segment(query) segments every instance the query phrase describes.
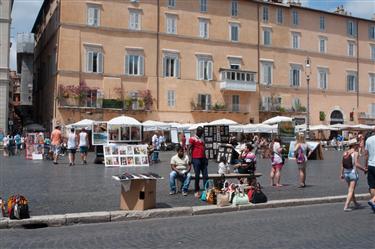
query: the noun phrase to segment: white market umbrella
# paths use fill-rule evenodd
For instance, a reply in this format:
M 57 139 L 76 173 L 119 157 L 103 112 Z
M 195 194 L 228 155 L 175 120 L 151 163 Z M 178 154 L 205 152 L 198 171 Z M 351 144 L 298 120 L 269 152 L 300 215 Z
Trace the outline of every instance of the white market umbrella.
M 77 128 L 86 128 L 91 130 L 92 126 L 94 122 L 93 120 L 88 119 L 84 119 L 82 120 L 72 124 L 70 124 L 68 128 L 70 127 Z
M 229 132 L 243 132 L 243 125 L 229 125 Z
M 243 132 L 246 133 L 277 133 L 277 125 L 273 125 L 273 126 L 265 124 L 249 124 L 244 126 L 243 127 Z
M 226 118 L 222 119 L 215 120 L 209 123 L 209 125 L 237 125 L 238 123 L 232 120 L 228 119 L 224 119 Z
M 210 124 L 206 122 L 201 123 L 191 124 L 189 128 L 187 129 L 190 130 L 196 130 L 199 126 L 203 126 L 202 127 Z
M 292 121 L 292 118 L 291 117 L 281 116 L 276 116 L 274 117 L 269 119 L 263 122 L 262 124 L 266 124 L 271 125 L 276 124 L 282 122 L 288 122 Z
M 172 125 L 163 122 L 151 120 L 148 120 L 142 123 L 142 124 L 144 128 L 144 131 L 148 131 L 165 130 L 170 130 L 171 126 Z
M 373 126 L 366 125 L 362 124 L 357 124 L 359 125 L 350 126 L 349 128 L 357 129 L 366 130 L 370 130 L 374 129 Z
M 340 130 L 349 128 L 349 125 L 339 124 L 333 124 L 335 125 L 330 125 L 331 128 L 335 128 Z
M 190 129 L 188 128 L 192 125 L 190 124 L 182 124 L 174 122 L 170 122 L 172 123 L 165 123 L 171 126 L 171 128 L 176 128 L 181 131 L 184 130 Z
M 109 121 L 108 120 L 108 125 L 139 125 L 137 126 L 142 125 L 139 121 L 134 118 L 127 116 L 122 115 L 122 116 L 117 117 L 112 119 Z

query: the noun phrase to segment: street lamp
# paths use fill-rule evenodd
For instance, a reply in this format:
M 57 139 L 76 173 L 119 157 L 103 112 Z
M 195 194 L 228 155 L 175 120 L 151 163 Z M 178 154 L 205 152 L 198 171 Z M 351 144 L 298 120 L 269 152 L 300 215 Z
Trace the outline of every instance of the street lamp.
M 310 87 L 309 82 L 310 84 L 311 66 L 311 60 L 309 56 L 308 55 L 305 61 L 305 72 L 307 84 L 307 112 L 306 129 L 306 136 L 307 140 L 309 138 L 310 126 Z

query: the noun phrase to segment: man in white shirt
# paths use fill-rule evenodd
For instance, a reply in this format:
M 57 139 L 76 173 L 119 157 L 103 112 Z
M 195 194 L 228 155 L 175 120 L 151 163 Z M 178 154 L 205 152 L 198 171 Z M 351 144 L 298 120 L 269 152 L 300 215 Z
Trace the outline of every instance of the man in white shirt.
M 371 198 L 368 202 L 374 213 L 375 213 L 375 135 L 373 134 L 369 137 L 368 137 L 365 143 L 365 168 L 367 171 L 367 177 Z
M 176 193 L 176 179 L 180 180 L 183 184 L 182 189 L 182 195 L 187 197 L 191 176 L 190 172 L 191 168 L 191 161 L 190 163 L 189 158 L 184 152 L 184 148 L 178 144 L 177 149 L 177 154 L 172 157 L 171 160 L 171 166 L 172 170 L 170 174 L 169 180 L 170 186 L 170 195 L 172 195 Z

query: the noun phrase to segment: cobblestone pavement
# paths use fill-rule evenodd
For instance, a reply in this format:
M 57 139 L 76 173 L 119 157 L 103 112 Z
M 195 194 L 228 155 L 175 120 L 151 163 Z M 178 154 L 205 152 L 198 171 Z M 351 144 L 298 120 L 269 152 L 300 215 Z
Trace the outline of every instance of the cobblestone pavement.
M 258 210 L 199 216 L 173 218 L 84 225 L 67 226 L 58 228 L 45 228 L 34 230 L 0 230 L 0 247 L 9 249 L 16 248 L 36 248 L 40 249 L 71 248 L 165 248 L 253 248 L 267 249 L 271 248 L 284 249 L 296 248 L 303 249 L 338 248 L 342 249 L 363 248 L 371 248 L 374 241 L 373 227 L 375 216 L 369 207 L 349 212 L 343 212 L 341 203 L 320 205 Z
M 112 179 L 112 175 L 124 172 L 126 168 L 109 168 L 91 163 L 87 165 L 77 165 L 69 168 L 67 158 L 63 156 L 58 165 L 53 165 L 51 161 L 29 161 L 19 156 L 8 158 L 0 155 L 0 196 L 7 198 L 10 194 L 19 193 L 25 195 L 30 201 L 31 215 L 42 215 L 81 212 L 119 210 L 120 184 Z M 309 161 L 307 172 L 307 187 L 303 189 L 297 188 L 298 178 L 298 169 L 294 161 L 289 161 L 282 171 L 282 182 L 286 186 L 279 188 L 269 186 L 270 159 L 258 159 L 257 171 L 264 174 L 258 179 L 264 187 L 264 191 L 270 200 L 329 196 L 346 194 L 346 184 L 339 180 L 339 168 L 338 164 L 342 152 L 326 151 L 324 161 Z M 174 152 L 160 152 L 161 163 L 152 165 L 148 168 L 128 169 L 133 172 L 151 171 L 162 175 L 165 179 L 157 182 L 157 207 L 170 207 L 204 205 L 204 203 L 194 198 L 192 190 L 186 198 L 181 195 L 168 196 L 169 190 L 168 177 L 170 169 L 169 161 Z M 357 193 L 368 193 L 365 176 L 361 173 Z M 209 162 L 209 172 L 214 173 L 217 169 L 217 163 Z M 93 154 L 91 154 L 89 162 L 93 162 Z M 194 188 L 192 182 L 190 189 Z

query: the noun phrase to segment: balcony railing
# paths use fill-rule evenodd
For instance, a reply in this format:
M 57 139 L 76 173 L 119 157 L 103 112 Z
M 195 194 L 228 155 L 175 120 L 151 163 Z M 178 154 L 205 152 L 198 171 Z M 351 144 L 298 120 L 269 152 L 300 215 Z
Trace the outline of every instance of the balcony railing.
M 221 81 L 220 85 L 220 89 L 223 90 L 241 91 L 254 92 L 256 91 L 255 72 L 241 70 L 227 69 L 220 69 Z
M 242 113 L 246 113 L 250 112 L 250 105 L 231 105 L 225 106 L 219 105 L 221 106 L 215 105 L 208 105 L 204 106 L 200 105 L 196 105 L 192 107 L 193 112 L 194 111 L 198 111 L 213 112 L 229 112 Z
M 375 119 L 375 113 L 371 113 L 359 112 L 358 114 L 358 118 L 365 119 Z
M 141 111 L 146 110 L 145 106 L 140 106 L 138 101 L 127 103 L 123 101 L 115 99 L 103 99 L 85 100 L 81 100 L 78 98 L 68 97 L 70 98 L 60 98 L 59 101 L 59 106 L 63 108 L 65 107 L 72 108 L 89 108 L 116 109 L 120 109 L 136 111 Z

